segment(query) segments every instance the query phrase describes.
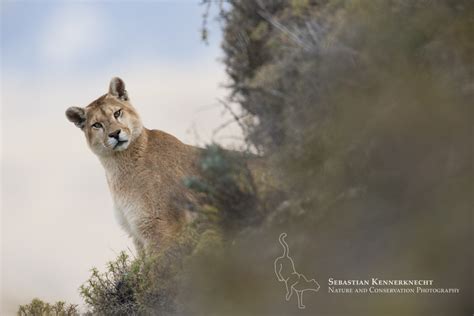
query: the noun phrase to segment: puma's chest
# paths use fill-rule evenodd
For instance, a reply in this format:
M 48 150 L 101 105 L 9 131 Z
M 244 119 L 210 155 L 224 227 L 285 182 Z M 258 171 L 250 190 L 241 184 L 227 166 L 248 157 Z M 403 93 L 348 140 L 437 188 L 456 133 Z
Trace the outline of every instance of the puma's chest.
M 113 192 L 111 191 L 115 210 L 118 214 L 129 222 L 131 222 L 135 217 L 139 216 L 140 210 L 140 203 L 135 199 L 127 195 Z
M 111 179 L 108 177 L 109 188 L 113 200 L 115 215 L 119 223 L 126 231 L 132 235 L 137 235 L 137 226 L 139 226 L 140 221 L 146 213 L 144 200 L 144 196 L 146 196 L 146 192 L 142 191 L 139 187 L 124 187 L 121 183 L 115 179 Z

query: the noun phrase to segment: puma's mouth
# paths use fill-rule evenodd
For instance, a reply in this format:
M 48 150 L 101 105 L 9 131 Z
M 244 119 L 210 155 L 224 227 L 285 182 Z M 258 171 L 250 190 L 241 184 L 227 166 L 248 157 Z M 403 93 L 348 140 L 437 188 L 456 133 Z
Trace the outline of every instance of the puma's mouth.
M 113 148 L 114 150 L 121 147 L 123 145 L 129 142 L 127 141 L 129 140 L 119 140 L 114 146 Z

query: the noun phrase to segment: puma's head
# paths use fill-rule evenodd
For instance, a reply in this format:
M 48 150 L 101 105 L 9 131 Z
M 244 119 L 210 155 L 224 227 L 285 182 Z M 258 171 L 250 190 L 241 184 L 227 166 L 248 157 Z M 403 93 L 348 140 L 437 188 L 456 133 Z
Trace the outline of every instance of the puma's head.
M 94 153 L 100 156 L 108 156 L 127 149 L 134 140 L 141 134 L 143 127 L 140 118 L 138 114 L 129 101 L 125 85 L 122 79 L 116 77 L 111 80 L 108 93 L 102 96 L 84 108 L 78 107 L 71 107 L 67 109 L 66 114 L 68 120 L 72 122 L 84 132 L 88 144 Z

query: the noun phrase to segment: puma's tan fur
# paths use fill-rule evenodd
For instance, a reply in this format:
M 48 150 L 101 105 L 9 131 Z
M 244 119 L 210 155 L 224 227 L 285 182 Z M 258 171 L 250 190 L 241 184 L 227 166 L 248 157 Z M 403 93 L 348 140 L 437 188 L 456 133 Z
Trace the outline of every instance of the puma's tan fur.
M 66 111 L 66 117 L 84 132 L 88 145 L 98 157 L 104 168 L 119 222 L 132 238 L 138 251 L 145 250 L 151 252 L 172 241 L 184 224 L 192 219 L 193 214 L 189 209 L 198 202 L 194 193 L 184 186 L 183 179 L 188 176 L 197 175 L 198 148 L 184 144 L 174 137 L 164 132 L 143 127 L 139 116 L 129 100 L 124 82 L 119 78 L 112 78 L 108 92 L 84 108 L 72 107 Z

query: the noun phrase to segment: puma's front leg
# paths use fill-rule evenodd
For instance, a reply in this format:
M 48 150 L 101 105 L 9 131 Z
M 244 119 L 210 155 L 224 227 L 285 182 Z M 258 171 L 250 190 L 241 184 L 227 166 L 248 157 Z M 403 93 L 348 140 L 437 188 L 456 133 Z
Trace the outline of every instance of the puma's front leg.
M 145 250 L 147 255 L 151 255 L 156 254 L 159 250 L 164 248 L 173 243 L 175 239 L 179 234 L 180 230 L 182 227 L 182 222 L 179 222 L 178 219 L 169 218 L 166 214 L 159 216 L 155 215 L 159 212 L 150 212 L 151 214 L 144 216 L 138 226 L 143 242 Z
M 144 244 L 139 238 L 135 237 L 134 236 L 133 241 L 135 247 L 136 253 L 137 251 L 137 256 L 141 256 L 144 255 L 145 249 Z

